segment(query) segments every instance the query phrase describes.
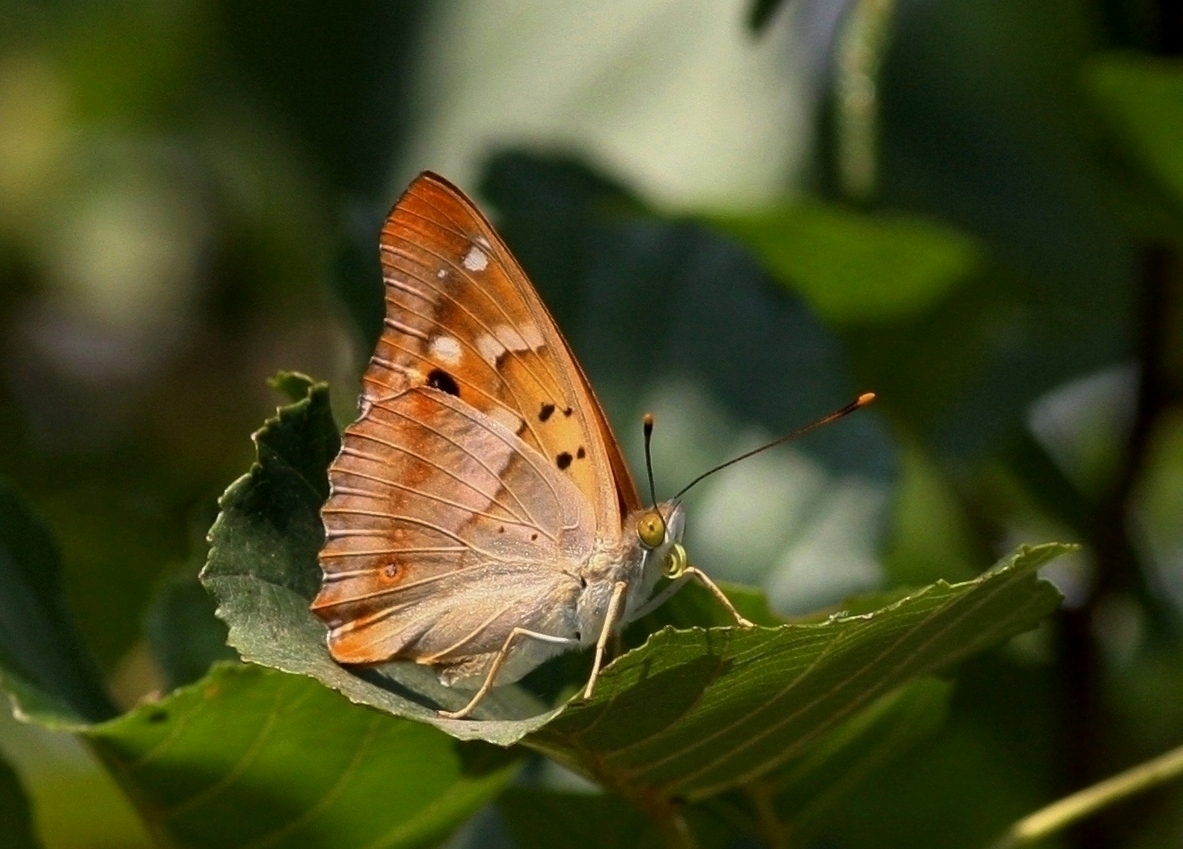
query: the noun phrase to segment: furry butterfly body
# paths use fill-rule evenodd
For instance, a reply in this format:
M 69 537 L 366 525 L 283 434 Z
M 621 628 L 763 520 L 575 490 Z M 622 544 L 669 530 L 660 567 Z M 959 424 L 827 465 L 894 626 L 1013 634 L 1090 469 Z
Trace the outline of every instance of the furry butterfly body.
M 484 216 L 458 188 L 427 172 L 413 182 L 389 214 L 380 240 L 388 309 L 383 333 L 363 378 L 358 419 L 344 431 L 341 452 L 329 468 L 330 496 L 322 510 L 326 540 L 320 555 L 324 583 L 311 608 L 329 626 L 329 652 L 342 664 L 377 664 L 401 659 L 434 666 L 445 684 L 477 688 L 468 704 L 449 716 L 466 716 L 492 686 L 513 682 L 559 651 L 596 645 L 596 657 L 585 693 L 590 696 L 610 636 L 669 596 L 689 577 L 698 577 L 747 626 L 705 574 L 687 565 L 680 543 L 684 521 L 680 503 L 644 508 L 601 406 L 552 318 L 516 261 Z M 662 576 L 674 578 L 668 589 L 652 597 Z

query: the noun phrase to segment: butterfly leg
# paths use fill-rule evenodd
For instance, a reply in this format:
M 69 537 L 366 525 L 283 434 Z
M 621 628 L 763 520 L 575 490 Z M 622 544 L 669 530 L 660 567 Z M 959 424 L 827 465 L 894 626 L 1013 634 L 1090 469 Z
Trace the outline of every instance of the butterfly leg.
M 722 591 L 703 571 L 693 566 L 687 566 L 683 574 L 695 578 L 713 595 L 734 618 L 737 626 L 744 629 L 755 628 L 755 624 L 741 615 Z
M 692 578 L 698 579 L 712 593 L 734 618 L 738 627 L 745 628 L 756 627 L 754 623 L 741 616 L 724 594 L 705 573 L 696 567 L 688 566 L 681 575 L 674 579 L 659 593 L 651 598 L 640 608 L 633 613 L 632 619 L 637 619 L 650 613 L 666 602 Z
M 622 605 L 627 588 L 627 583 L 623 581 L 616 581 L 597 643 L 592 671 L 584 691 L 584 699 L 590 699 L 602 664 L 605 650 L 609 640 L 615 631 L 615 627 L 620 618 Z
M 527 637 L 554 644 L 566 646 L 578 646 L 578 640 L 541 633 L 518 627 L 514 627 L 496 655 L 482 684 L 469 702 L 457 711 L 437 711 L 441 717 L 451 719 L 460 719 L 471 713 L 494 685 L 498 673 L 508 658 L 511 645 L 518 637 Z

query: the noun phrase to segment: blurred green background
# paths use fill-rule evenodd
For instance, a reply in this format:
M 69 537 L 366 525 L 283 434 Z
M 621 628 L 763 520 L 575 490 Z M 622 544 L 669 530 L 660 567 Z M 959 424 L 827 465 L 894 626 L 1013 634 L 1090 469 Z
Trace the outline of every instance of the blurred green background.
M 430 167 L 472 192 L 499 225 L 586 365 L 637 470 L 642 410 L 658 414 L 654 468 L 665 493 L 709 466 L 874 389 L 877 407 L 793 447 L 754 459 L 701 486 L 690 499 L 691 556 L 717 576 L 762 585 L 781 613 L 800 613 L 867 589 L 968 578 L 1018 542 L 1080 541 L 1082 553 L 1048 575 L 1069 599 L 1046 628 L 965 667 L 946 728 L 857 793 L 832 825 L 824 846 L 980 846 L 1015 817 L 1183 741 L 1183 18 L 1168 0 L 873 0 L 401 3 L 88 2 L 0 0 L 0 467 L 46 521 L 62 548 L 69 601 L 83 635 L 124 706 L 169 685 L 159 670 L 178 596 L 192 591 L 219 493 L 252 462 L 250 434 L 281 400 L 265 378 L 289 368 L 331 380 L 340 422 L 349 421 L 358 378 L 382 317 L 377 227 L 410 177 Z M 0 748 L 31 798 L 38 834 L 48 847 L 147 845 L 134 814 L 79 744 L 2 718 Z M 1068 832 L 1062 846 L 1168 847 L 1183 842 L 1183 792 L 1155 791 Z M 486 816 L 457 841 L 509 840 Z

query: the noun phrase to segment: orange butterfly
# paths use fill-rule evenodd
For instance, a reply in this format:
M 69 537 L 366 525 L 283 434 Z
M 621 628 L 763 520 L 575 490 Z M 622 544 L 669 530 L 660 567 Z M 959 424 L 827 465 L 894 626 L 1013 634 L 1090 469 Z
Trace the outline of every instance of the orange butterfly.
M 310 607 L 329 625 L 328 643 L 333 659 L 344 664 L 377 664 L 401 658 L 436 667 L 443 684 L 477 687 L 469 703 L 448 718 L 466 717 L 493 686 L 514 682 L 556 653 L 595 644 L 595 659 L 583 695 L 591 697 L 610 637 L 626 624 L 660 605 L 691 576 L 701 581 L 744 627 L 752 627 L 705 574 L 688 563 L 682 544 L 684 510 L 677 500 L 645 508 L 600 404 L 561 333 L 529 281 L 491 225 L 462 192 L 434 173 L 424 173 L 413 182 L 391 211 L 380 236 L 387 309 L 385 327 L 363 379 L 359 418 L 344 431 L 342 449 L 329 470 L 331 494 L 322 511 L 327 539 L 320 555 L 324 584 Z M 662 593 L 652 596 L 662 576 L 674 579 Z

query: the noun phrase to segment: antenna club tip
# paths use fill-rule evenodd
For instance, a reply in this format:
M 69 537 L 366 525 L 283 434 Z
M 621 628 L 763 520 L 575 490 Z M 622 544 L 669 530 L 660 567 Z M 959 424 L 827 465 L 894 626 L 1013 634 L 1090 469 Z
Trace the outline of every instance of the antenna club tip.
M 643 427 L 647 430 L 652 430 L 654 426 L 655 420 L 653 414 L 648 412 L 643 415 Z
M 869 404 L 875 400 L 876 396 L 875 392 L 868 392 L 859 396 L 856 402 L 857 406 L 861 407 Z

